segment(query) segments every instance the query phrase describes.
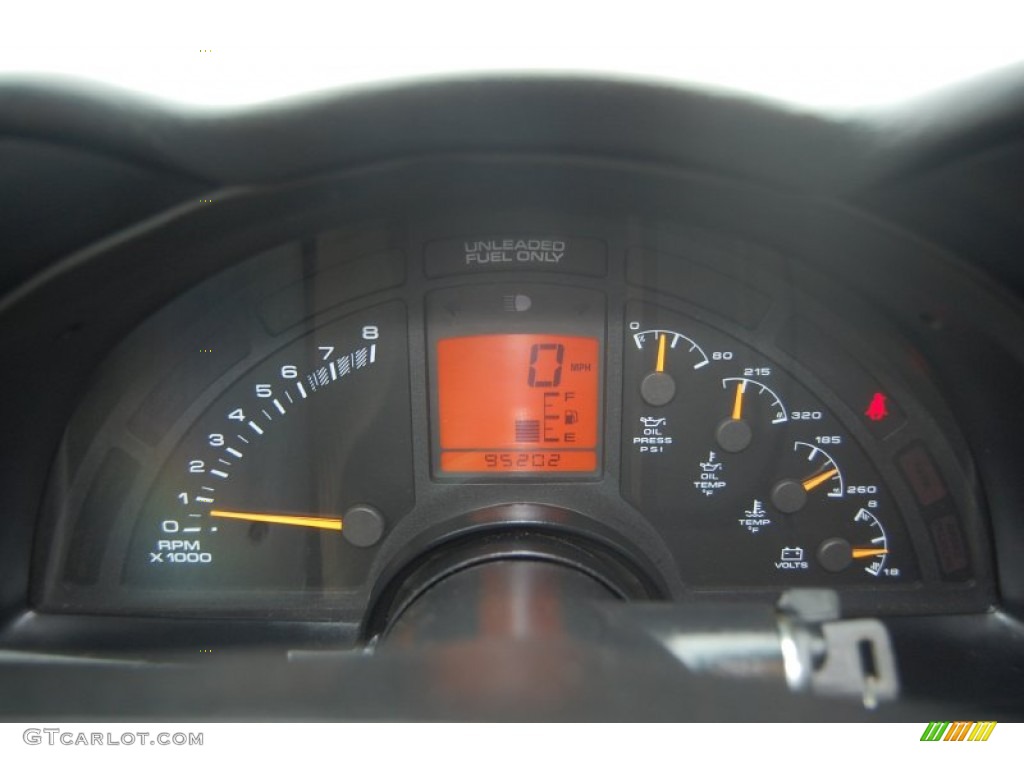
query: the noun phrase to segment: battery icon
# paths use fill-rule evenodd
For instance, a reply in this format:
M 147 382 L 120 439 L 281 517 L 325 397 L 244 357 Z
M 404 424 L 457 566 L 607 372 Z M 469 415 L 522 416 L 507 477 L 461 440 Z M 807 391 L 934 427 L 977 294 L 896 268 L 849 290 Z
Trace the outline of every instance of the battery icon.
M 800 547 L 784 547 L 781 551 L 780 559 L 783 561 L 794 562 L 800 562 L 804 560 L 804 550 Z

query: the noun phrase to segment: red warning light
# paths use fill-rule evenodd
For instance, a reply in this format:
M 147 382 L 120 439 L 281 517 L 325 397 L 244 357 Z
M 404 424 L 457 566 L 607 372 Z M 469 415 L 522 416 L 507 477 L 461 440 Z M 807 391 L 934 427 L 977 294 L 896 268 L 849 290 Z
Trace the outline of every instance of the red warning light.
M 868 406 L 865 412 L 866 416 L 873 421 L 880 421 L 886 418 L 889 414 L 886 404 L 887 398 L 883 393 L 877 392 L 874 393 Z

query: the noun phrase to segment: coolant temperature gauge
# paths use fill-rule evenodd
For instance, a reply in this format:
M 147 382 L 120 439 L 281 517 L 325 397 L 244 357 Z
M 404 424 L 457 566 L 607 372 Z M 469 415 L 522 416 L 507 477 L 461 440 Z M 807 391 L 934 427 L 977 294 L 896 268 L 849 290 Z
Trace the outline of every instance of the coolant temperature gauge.
M 843 475 L 838 465 L 831 455 L 818 446 L 801 441 L 796 441 L 793 446 L 794 457 L 804 458 L 805 462 L 793 468 L 797 478 L 787 477 L 777 482 L 772 488 L 771 499 L 774 508 L 783 513 L 790 514 L 798 512 L 804 508 L 810 498 L 822 495 L 829 499 L 842 498 L 844 491 Z

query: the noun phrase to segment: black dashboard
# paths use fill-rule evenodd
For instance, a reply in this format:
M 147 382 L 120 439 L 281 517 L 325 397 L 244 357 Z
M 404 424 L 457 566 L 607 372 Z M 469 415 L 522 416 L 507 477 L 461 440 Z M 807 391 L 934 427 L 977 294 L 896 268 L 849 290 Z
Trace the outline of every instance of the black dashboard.
M 1005 98 L 1022 80 L 1013 72 L 980 88 L 951 92 L 899 113 L 843 123 L 741 99 L 638 83 L 532 77 L 411 84 L 221 114 L 175 110 L 109 93 L 27 82 L 0 85 L 4 258 L 0 312 L 5 361 L 0 617 L 5 717 L 75 716 L 100 692 L 100 714 L 211 718 L 906 719 L 942 703 L 991 719 L 1021 712 L 1024 585 L 1019 383 L 1024 361 L 1019 219 L 1020 183 L 994 173 L 1024 157 L 1014 131 L 1024 107 Z M 850 681 L 834 664 L 849 637 L 860 666 Z M 933 664 L 959 656 L 970 660 L 937 679 Z

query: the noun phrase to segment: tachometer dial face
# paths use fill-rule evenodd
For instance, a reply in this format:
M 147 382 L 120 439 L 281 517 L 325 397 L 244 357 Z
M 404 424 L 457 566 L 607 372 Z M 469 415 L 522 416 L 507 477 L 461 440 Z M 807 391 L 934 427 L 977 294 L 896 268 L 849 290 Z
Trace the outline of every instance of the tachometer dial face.
M 746 344 L 705 324 L 648 304 L 633 303 L 628 307 L 623 403 L 623 495 L 645 514 L 666 538 L 684 578 L 692 584 L 712 586 L 818 586 L 876 579 L 894 581 L 916 578 L 917 571 L 901 520 L 870 459 L 840 420 L 798 378 Z
M 135 526 L 123 572 L 125 585 L 146 588 L 260 591 L 270 589 L 313 592 L 357 587 L 365 580 L 376 543 L 412 506 L 410 415 L 405 314 L 401 304 L 389 304 L 329 323 L 287 345 L 241 377 L 211 403 L 183 436 L 154 483 Z

